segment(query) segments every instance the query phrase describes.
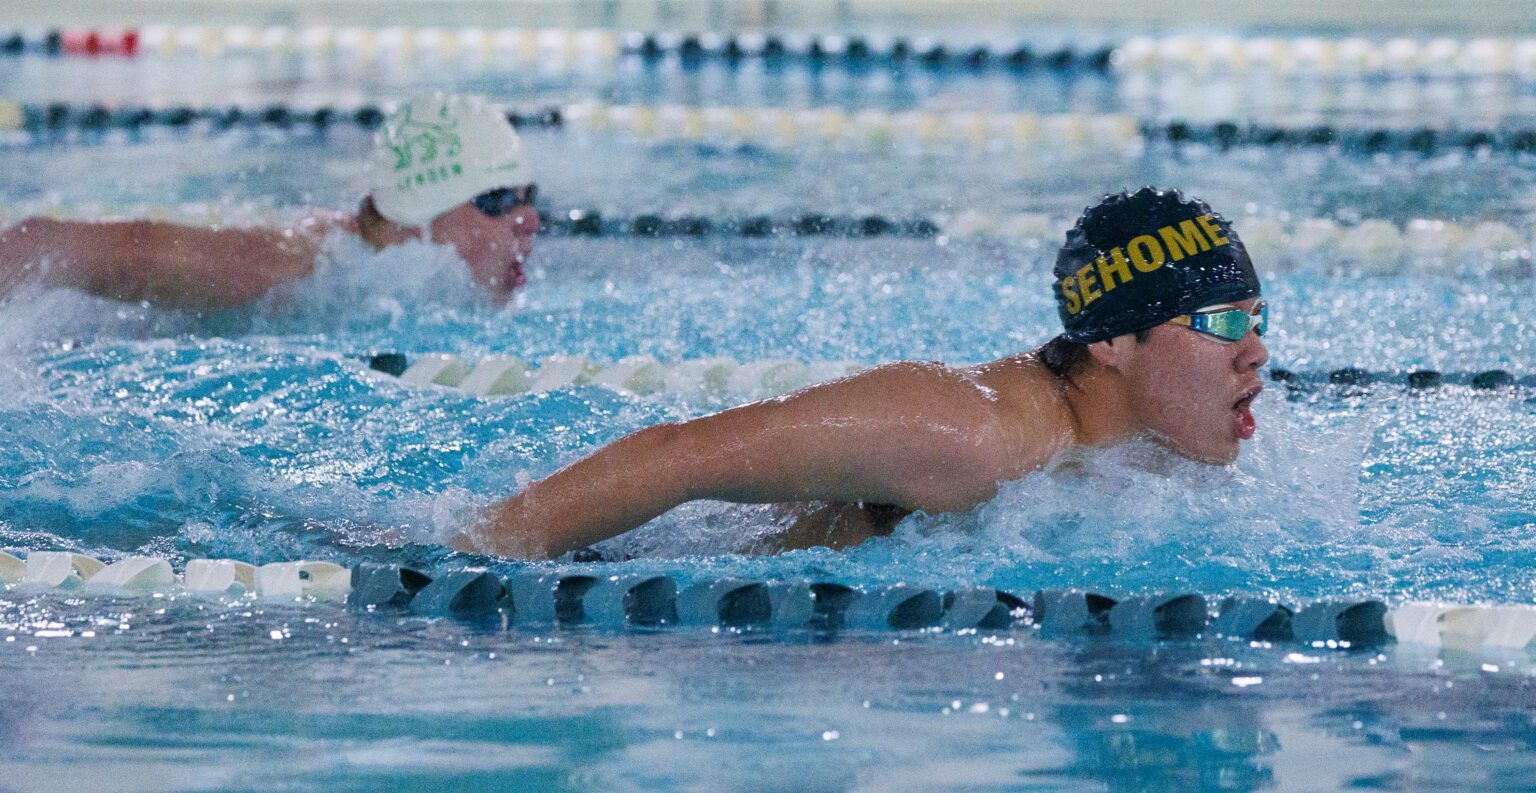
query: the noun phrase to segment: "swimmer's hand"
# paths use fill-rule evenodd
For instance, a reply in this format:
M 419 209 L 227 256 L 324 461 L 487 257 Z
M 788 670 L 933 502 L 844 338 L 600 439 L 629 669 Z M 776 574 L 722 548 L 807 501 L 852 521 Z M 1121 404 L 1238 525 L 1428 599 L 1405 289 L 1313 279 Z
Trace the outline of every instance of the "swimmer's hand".
M 488 513 L 479 510 L 458 528 L 449 528 L 445 531 L 441 543 L 458 552 L 481 555 L 493 554 L 518 558 L 531 558 L 531 552 L 519 538 L 520 532 L 510 532 L 503 530 L 501 537 L 493 539 L 493 524 Z
M 473 554 L 480 554 L 484 553 L 479 543 L 472 538 L 467 532 L 458 532 L 448 539 L 445 545 L 457 552 Z

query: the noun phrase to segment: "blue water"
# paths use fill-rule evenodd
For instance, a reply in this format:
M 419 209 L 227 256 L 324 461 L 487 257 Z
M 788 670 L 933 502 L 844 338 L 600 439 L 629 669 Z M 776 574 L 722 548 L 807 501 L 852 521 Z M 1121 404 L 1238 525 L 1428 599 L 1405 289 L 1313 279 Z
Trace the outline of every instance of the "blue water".
M 918 789 L 1323 788 L 1344 784 L 1520 787 L 1527 777 L 1531 736 L 1528 656 L 1444 658 L 1407 648 L 1344 656 L 1206 642 L 1155 649 L 960 635 L 744 637 L 681 629 L 646 635 L 506 632 L 313 606 L 3 596 L 6 778 L 19 789 L 52 789 L 64 767 L 126 773 L 149 789 L 288 789 L 526 785 L 537 788 Z M 925 241 L 736 244 L 546 240 L 538 252 L 543 271 L 511 308 L 489 308 L 450 271 L 425 274 L 442 292 L 404 295 L 386 256 L 365 256 L 271 304 L 206 318 L 123 306 L 58 291 L 8 304 L 0 544 L 13 548 L 192 557 L 401 561 L 431 570 L 474 561 L 514 573 L 520 564 L 450 555 L 431 541 L 486 496 L 503 495 L 631 429 L 720 407 L 676 397 L 632 397 L 593 387 L 483 401 L 441 389 L 413 389 L 369 373 L 349 354 L 383 349 L 548 355 L 845 359 L 868 363 L 908 356 L 967 363 L 1043 340 L 1051 323 L 1040 259 Z M 1260 404 L 1261 433 L 1234 469 L 1207 469 L 1137 447 L 1091 458 L 1086 473 L 1031 475 L 968 516 L 905 523 L 893 537 L 840 553 L 819 550 L 766 558 L 733 554 L 772 524 L 757 508 L 691 504 L 612 544 L 640 559 L 595 571 L 663 571 L 677 577 L 828 578 L 853 584 L 989 585 L 1024 593 L 1045 586 L 1273 593 L 1295 602 L 1332 594 L 1529 602 L 1536 562 L 1532 440 L 1536 417 L 1528 392 L 1479 393 L 1453 386 L 1424 397 L 1386 386 L 1352 398 L 1323 392 L 1289 398 L 1276 386 Z M 1416 279 L 1412 298 L 1394 280 L 1295 275 L 1268 279 L 1278 324 L 1270 343 L 1276 364 L 1315 372 L 1342 365 L 1533 371 L 1529 325 L 1497 339 L 1476 331 L 1530 310 L 1529 284 Z M 354 286 L 353 300 L 337 311 L 334 282 Z M 1336 295 L 1353 294 L 1376 309 L 1361 313 Z
M 1527 652 L 1441 653 L 1405 645 L 1350 653 L 1205 640 L 1144 646 L 967 633 L 742 634 L 701 629 L 511 631 L 314 604 L 0 593 L 0 790 L 674 789 L 777 790 L 1515 790 L 1536 788 L 1533 664 Z M 450 553 L 436 542 L 474 510 L 636 428 L 720 409 L 723 403 L 672 395 L 636 397 L 594 387 L 482 400 L 444 389 L 413 388 L 367 371 L 357 356 L 384 350 L 482 355 L 762 359 L 979 362 L 1033 347 L 1053 334 L 1048 247 L 989 240 L 641 240 L 541 239 L 527 286 L 507 308 L 489 304 L 446 250 L 419 244 L 374 254 L 340 243 L 323 271 L 248 308 L 198 315 L 29 288 L 0 307 L 0 548 L 168 557 L 401 562 L 434 572 L 473 562 L 516 573 L 523 563 Z M 893 535 L 844 552 L 740 553 L 775 525 L 764 508 L 692 503 L 607 546 L 628 563 L 552 566 L 608 574 L 661 571 L 677 579 L 818 577 L 854 585 L 991 586 L 1020 593 L 1071 585 L 1121 595 L 1154 589 L 1274 595 L 1294 603 L 1332 595 L 1532 603 L 1536 576 L 1536 406 L 1531 389 L 1324 389 L 1290 394 L 1277 384 L 1258 403 L 1259 433 L 1233 468 L 1210 469 L 1135 444 L 1024 478 L 968 515 L 909 518 Z M 528 136 L 547 202 L 614 212 L 885 212 L 902 217 L 979 209 L 1071 215 L 1103 190 L 1146 182 L 1183 185 L 1238 217 L 1316 216 L 1501 220 L 1530 235 L 1533 167 L 1520 157 L 1353 158 L 1321 152 L 1171 150 L 988 156 L 972 152 L 807 152 L 589 139 L 552 133 Z M 1472 268 L 1371 277 L 1326 259 L 1260 262 L 1276 326 L 1267 340 L 1275 367 L 1320 374 L 1339 367 L 1536 373 L 1533 281 Z M 355 198 L 366 138 L 342 131 L 320 141 L 274 135 L 9 148 L 0 187 L 6 200 L 346 207 Z M 588 77 L 551 79 L 527 97 L 575 100 L 632 83 L 647 97 L 693 101 L 685 76 Z M 877 93 L 869 105 L 1019 109 L 962 76 L 925 76 L 901 102 Z M 1156 114 L 1098 76 L 1080 84 L 1028 83 L 1019 92 L 1057 91 L 1065 108 Z M 222 78 L 140 74 L 96 87 L 133 100 L 133 81 L 216 96 L 225 78 L 255 96 L 270 87 L 237 71 Z M 816 82 L 791 72 L 777 89 L 794 105 Z M 0 85 L 56 67 L 0 63 Z M 323 75 L 300 85 L 317 94 L 333 88 Z

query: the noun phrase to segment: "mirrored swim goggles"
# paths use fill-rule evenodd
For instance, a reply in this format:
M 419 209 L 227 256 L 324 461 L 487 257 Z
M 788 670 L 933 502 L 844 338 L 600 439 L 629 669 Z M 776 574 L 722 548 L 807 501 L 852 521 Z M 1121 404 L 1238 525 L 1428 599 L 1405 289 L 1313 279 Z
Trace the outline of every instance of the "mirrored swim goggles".
M 1209 309 L 1190 314 L 1174 317 L 1168 323 L 1183 326 L 1226 342 L 1236 342 L 1242 340 L 1251 329 L 1261 337 L 1266 333 L 1268 321 L 1268 301 L 1259 301 L 1252 313 L 1239 308 Z
M 477 195 L 471 200 L 476 208 L 485 215 L 493 218 L 502 216 L 516 207 L 532 205 L 536 199 L 537 187 L 531 183 L 523 186 L 496 188 Z

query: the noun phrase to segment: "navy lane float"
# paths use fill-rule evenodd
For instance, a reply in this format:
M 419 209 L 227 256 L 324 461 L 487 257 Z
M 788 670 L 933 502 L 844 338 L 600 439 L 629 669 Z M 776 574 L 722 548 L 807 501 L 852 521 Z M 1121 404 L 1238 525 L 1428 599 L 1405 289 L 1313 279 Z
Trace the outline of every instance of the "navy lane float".
M 942 591 L 900 584 L 861 589 L 822 579 L 757 581 L 735 578 L 695 581 L 685 586 L 666 574 L 609 573 L 603 564 L 575 566 L 568 570 L 530 569 L 507 576 L 476 566 L 445 570 L 436 575 L 389 564 L 365 563 L 349 568 L 326 562 L 298 561 L 255 566 L 233 560 L 192 560 L 179 576 L 165 559 L 129 555 L 109 565 L 81 553 L 33 551 L 24 559 L 0 552 L 0 583 L 10 595 L 33 596 L 50 592 L 105 597 L 195 597 L 347 605 L 372 612 L 409 614 L 538 631 L 586 628 L 609 631 L 704 627 L 737 631 L 796 632 L 878 631 L 1027 632 L 1048 640 L 1098 639 L 1135 644 L 1214 637 L 1253 642 L 1337 649 L 1378 647 L 1391 642 L 1460 648 L 1527 648 L 1536 636 L 1536 606 L 1407 602 L 1392 606 L 1371 598 L 1326 600 L 1299 605 L 1237 595 L 1224 598 L 1214 610 L 1208 597 L 1194 592 L 1140 592 L 1119 597 L 1079 590 L 1044 590 L 1025 596 L 985 587 L 965 587 Z

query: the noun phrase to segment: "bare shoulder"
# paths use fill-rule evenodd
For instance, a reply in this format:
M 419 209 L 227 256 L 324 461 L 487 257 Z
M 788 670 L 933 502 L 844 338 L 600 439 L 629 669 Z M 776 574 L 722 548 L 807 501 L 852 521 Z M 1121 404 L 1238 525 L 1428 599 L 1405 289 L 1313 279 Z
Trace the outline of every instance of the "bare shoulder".
M 849 385 L 880 396 L 885 402 L 910 400 L 927 407 L 1009 425 L 1039 420 L 1054 424 L 1060 420 L 1070 421 L 1060 382 L 1029 353 L 968 367 L 954 367 L 935 362 L 904 361 L 884 365 L 868 370 L 846 380 Z
M 999 414 L 1000 434 L 1009 440 L 1016 476 L 1041 468 L 1062 449 L 1074 443 L 1077 437 L 1076 421 L 1066 398 L 1066 384 L 1043 365 L 1033 353 L 1026 353 L 983 364 L 967 370 L 967 374 L 996 397 L 996 407 Z
M 856 383 L 864 387 L 879 388 L 916 389 L 928 393 L 935 389 L 958 396 L 968 396 L 986 399 L 989 395 L 976 379 L 972 370 L 954 367 L 939 362 L 906 360 L 884 364 L 858 373 L 840 382 Z
M 1044 465 L 1070 435 L 1070 425 L 1063 419 L 1049 374 L 1043 379 L 1022 361 L 1005 360 L 977 367 L 960 368 L 932 362 L 902 362 L 884 365 L 831 385 L 831 389 L 853 391 L 854 400 L 886 413 L 886 431 L 903 442 L 885 447 L 892 456 L 889 464 L 899 469 L 913 466 L 901 480 L 913 484 L 908 501 L 930 510 L 965 509 L 993 495 L 998 482 L 1014 479 Z
M 798 393 L 793 398 L 810 402 L 828 402 L 885 413 L 893 417 L 918 418 L 941 425 L 963 425 L 985 430 L 984 425 L 999 418 L 999 395 L 979 379 L 972 370 L 951 367 L 938 362 L 901 361 L 878 366 L 841 379 L 815 386 Z

